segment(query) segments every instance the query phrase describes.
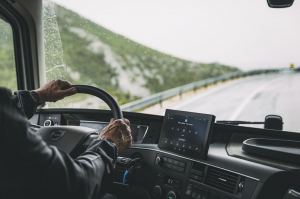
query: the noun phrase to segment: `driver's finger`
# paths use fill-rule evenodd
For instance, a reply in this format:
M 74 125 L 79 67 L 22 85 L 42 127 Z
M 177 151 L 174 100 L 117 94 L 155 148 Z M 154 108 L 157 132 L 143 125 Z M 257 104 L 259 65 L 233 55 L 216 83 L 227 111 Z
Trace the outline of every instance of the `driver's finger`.
M 71 87 L 71 88 L 63 90 L 57 91 L 57 97 L 59 98 L 63 98 L 74 94 L 78 91 L 77 90 L 75 87 Z
M 122 123 L 122 121 L 126 123 L 125 124 L 129 125 L 130 127 L 130 121 L 129 120 L 125 118 L 123 119 L 119 119 L 111 118 L 110 121 L 110 123 L 114 123 L 112 122 L 116 121 L 120 123 Z
M 66 81 L 62 81 L 62 86 L 65 88 L 70 88 L 72 85 L 70 82 Z
M 63 84 L 63 80 L 59 79 L 56 80 L 55 79 L 53 83 L 59 86 L 61 86 Z
M 131 142 L 132 138 L 131 129 L 129 125 L 125 124 L 121 126 L 121 129 L 122 135 L 124 139 L 124 140 L 126 143 Z
M 130 126 L 130 121 L 128 119 L 124 118 L 123 120 L 126 124 Z
M 58 80 L 58 82 L 57 82 L 60 89 L 65 90 L 63 89 L 67 89 L 71 87 L 72 87 L 71 83 L 67 81 L 62 80 Z

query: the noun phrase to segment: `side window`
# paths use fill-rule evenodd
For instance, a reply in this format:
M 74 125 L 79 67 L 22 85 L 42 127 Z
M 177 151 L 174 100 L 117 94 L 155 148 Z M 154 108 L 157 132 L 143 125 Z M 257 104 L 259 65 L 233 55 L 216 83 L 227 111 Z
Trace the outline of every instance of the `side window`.
M 18 89 L 17 88 L 17 81 L 16 70 L 14 53 L 13 34 L 12 30 L 11 25 L 2 19 L 0 17 L 0 87 L 5 87 L 14 90 Z

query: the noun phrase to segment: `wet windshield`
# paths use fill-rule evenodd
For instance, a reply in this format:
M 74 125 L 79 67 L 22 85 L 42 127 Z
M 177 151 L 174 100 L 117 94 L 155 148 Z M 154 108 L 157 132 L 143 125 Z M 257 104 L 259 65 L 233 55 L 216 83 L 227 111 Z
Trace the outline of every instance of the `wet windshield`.
M 267 114 L 277 114 L 283 116 L 284 130 L 300 131 L 300 124 L 297 117 L 300 108 L 298 104 L 300 100 L 300 62 L 299 49 L 300 45 L 299 2 L 295 2 L 293 7 L 284 9 L 270 9 L 265 0 L 241 1 L 217 1 L 151 0 L 100 0 L 96 1 L 86 0 L 56 0 L 52 1 L 44 1 L 43 20 L 44 24 L 45 70 L 44 81 L 59 78 L 66 79 L 76 84 L 85 84 L 92 85 L 105 89 L 115 97 L 122 106 L 123 110 L 163 115 L 166 108 L 214 114 L 218 120 L 232 120 L 263 121 Z M 105 108 L 96 98 L 83 95 L 77 95 L 55 104 L 48 104 L 48 107 Z

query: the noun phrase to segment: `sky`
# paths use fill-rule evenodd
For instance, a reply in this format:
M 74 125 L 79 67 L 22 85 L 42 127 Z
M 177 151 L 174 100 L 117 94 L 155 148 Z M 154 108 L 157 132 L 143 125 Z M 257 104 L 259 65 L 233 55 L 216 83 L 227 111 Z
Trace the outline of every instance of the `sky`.
M 299 0 L 295 0 L 293 7 L 282 9 L 272 9 L 267 6 L 266 0 L 53 0 L 59 4 L 78 13 L 87 18 L 115 32 L 123 35 L 135 41 L 157 50 L 182 58 L 193 61 L 210 63 L 217 62 L 234 66 L 247 70 L 259 68 L 287 67 L 292 63 L 300 67 L 300 4 Z

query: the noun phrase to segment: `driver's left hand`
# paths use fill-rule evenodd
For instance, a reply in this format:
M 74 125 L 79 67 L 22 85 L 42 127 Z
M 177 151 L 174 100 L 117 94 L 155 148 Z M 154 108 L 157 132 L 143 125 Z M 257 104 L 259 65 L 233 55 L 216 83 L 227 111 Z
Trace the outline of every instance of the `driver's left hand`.
M 33 90 L 37 93 L 39 100 L 38 98 L 39 103 L 51 102 L 55 102 L 62 99 L 66 97 L 74 94 L 77 92 L 76 88 L 72 86 L 72 84 L 67 81 L 59 80 L 53 80 L 36 90 Z

